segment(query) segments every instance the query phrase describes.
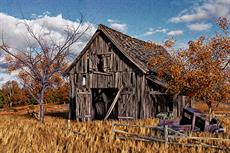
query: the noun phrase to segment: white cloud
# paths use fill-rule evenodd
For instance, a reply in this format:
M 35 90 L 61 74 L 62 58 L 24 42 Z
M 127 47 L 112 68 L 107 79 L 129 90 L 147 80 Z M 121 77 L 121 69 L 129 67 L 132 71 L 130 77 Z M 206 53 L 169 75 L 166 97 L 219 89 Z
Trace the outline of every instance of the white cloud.
M 109 19 L 107 20 L 109 23 L 111 28 L 112 28 L 121 32 L 122 32 L 126 33 L 128 29 L 128 28 L 127 24 L 123 23 L 121 23 L 117 20 Z
M 190 8 L 182 11 L 178 16 L 170 18 L 170 20 L 169 21 L 173 23 L 188 22 L 196 21 L 201 20 L 211 19 L 216 18 L 221 16 L 228 17 L 226 18 L 230 19 L 230 0 L 204 0 L 199 4 L 195 4 Z
M 181 30 L 173 30 L 175 31 L 171 31 L 167 33 L 167 35 L 172 36 L 178 36 L 183 34 L 183 31 Z
M 124 32 L 126 32 L 128 28 L 127 29 L 127 24 L 113 23 L 111 23 L 111 28 L 112 28 L 119 31 Z
M 120 22 L 118 20 L 109 19 L 107 20 L 109 23 Z
M 209 30 L 212 26 L 211 24 L 201 23 L 193 23 L 195 24 L 190 24 L 186 26 L 191 30 L 196 31 L 205 31 Z
M 42 34 L 44 39 L 51 40 L 49 39 L 50 37 L 46 35 L 49 33 L 54 41 L 58 43 L 62 43 L 65 39 L 67 35 L 65 31 L 67 27 L 76 27 L 80 24 L 76 20 L 76 22 L 69 20 L 63 18 L 62 15 L 54 16 L 49 16 L 45 15 L 41 17 L 29 20 L 24 20 L 7 15 L 3 13 L 0 13 L 0 22 L 1 20 L 0 28 L 0 32 L 3 33 L 4 39 L 6 43 L 14 48 L 16 48 L 25 49 L 28 44 L 27 40 L 28 41 L 32 44 L 36 42 L 30 37 L 29 37 L 28 33 L 23 23 L 26 22 L 30 25 L 33 31 L 38 34 Z M 93 24 L 92 24 L 88 22 L 84 22 L 79 28 L 79 32 L 83 32 L 89 25 L 91 27 L 80 39 L 78 44 L 83 43 L 84 45 L 88 41 L 95 31 L 96 30 Z M 72 50 L 72 52 L 76 54 L 80 52 L 82 48 L 82 45 L 75 45 Z M 2 35 L 1 34 L 0 39 L 1 40 L 2 39 Z
M 141 36 L 145 36 L 154 35 L 156 33 L 165 33 L 169 30 L 164 28 L 158 27 L 157 29 L 151 28 Z
M 0 73 L 0 87 L 8 81 L 13 80 L 18 80 L 17 76 L 14 74 L 4 73 Z
M 23 23 L 26 21 L 31 27 L 34 32 L 38 34 L 42 34 L 43 38 L 49 42 L 50 38 L 50 37 L 47 36 L 47 33 L 50 33 L 52 40 L 56 42 L 57 43 L 62 43 L 65 39 L 67 35 L 65 31 L 64 31 L 67 27 L 78 27 L 79 25 L 79 21 L 73 21 L 66 19 L 63 18 L 62 15 L 54 16 L 48 16 L 49 12 L 45 12 L 42 16 L 38 16 L 29 20 L 24 20 L 2 13 L 0 13 L 0 31 L 1 35 L 0 36 L 0 43 L 1 45 L 2 35 L 6 44 L 7 44 L 13 48 L 17 48 L 23 50 L 27 48 L 28 44 L 35 44 L 35 41 L 29 37 L 29 36 L 25 27 Z M 79 40 L 74 46 L 72 46 L 71 54 L 76 56 L 83 48 L 88 41 L 96 30 L 95 26 L 92 24 L 88 22 L 84 22 L 79 28 L 79 32 L 83 32 L 89 25 L 91 27 Z M 9 77 L 9 74 L 4 73 L 2 73 L 6 71 L 1 66 L 0 84 L 1 84 L 7 80 L 10 79 L 15 78 L 13 77 Z M 0 55 L 0 65 L 4 64 L 5 63 L 4 59 L 4 55 Z M 11 75 L 15 76 L 16 74 Z M 37 15 L 32 15 L 35 16 Z

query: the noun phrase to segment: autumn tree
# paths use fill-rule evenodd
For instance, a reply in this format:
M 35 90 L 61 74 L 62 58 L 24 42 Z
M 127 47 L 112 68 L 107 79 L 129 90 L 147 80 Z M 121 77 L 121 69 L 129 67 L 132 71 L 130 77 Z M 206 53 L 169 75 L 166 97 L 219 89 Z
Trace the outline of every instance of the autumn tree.
M 25 21 L 18 24 L 22 24 L 25 26 L 28 36 L 26 49 L 22 50 L 19 48 L 14 48 L 10 46 L 2 38 L 2 43 L 0 49 L 4 51 L 8 55 L 7 58 L 9 71 L 19 70 L 19 77 L 24 84 L 24 86 L 33 97 L 39 104 L 39 117 L 41 122 L 45 121 L 44 120 L 44 96 L 45 92 L 55 84 L 60 78 L 62 73 L 68 64 L 67 60 L 71 49 L 73 49 L 72 47 L 84 34 L 90 27 L 88 23 L 83 25 L 83 19 L 82 17 L 77 25 L 67 25 L 63 27 L 62 33 L 64 34 L 65 38 L 60 40 L 55 39 L 52 32 L 48 31 L 42 27 L 38 30 L 34 30 L 32 25 L 28 22 Z
M 211 38 L 203 36 L 194 41 L 189 41 L 187 49 L 174 50 L 170 56 L 160 55 L 150 58 L 149 63 L 150 68 L 154 69 L 158 73 L 158 77 L 162 79 L 166 80 L 168 85 L 167 92 L 176 96 L 180 94 L 192 97 L 198 101 L 204 102 L 208 105 L 210 115 L 217 106 L 218 106 L 220 102 L 229 102 L 230 100 L 230 45 L 230 40 L 228 28 L 229 24 L 228 20 L 222 17 L 217 20 L 217 24 L 220 26 L 223 31 L 217 33 Z M 171 46 L 175 42 L 171 39 L 166 42 L 165 47 L 172 50 Z
M 0 107 L 9 107 L 23 105 L 30 104 L 30 96 L 26 90 L 19 85 L 17 81 L 13 80 L 12 81 L 8 81 L 2 85 L 0 92 Z
M 68 103 L 69 99 L 69 85 L 68 83 L 63 81 L 63 82 L 59 84 L 59 85 L 52 88 L 48 89 L 45 95 L 45 102 L 48 103 L 54 103 L 59 104 Z
M 13 80 L 14 81 L 7 81 L 4 85 L 3 83 L 2 90 L 2 91 L 4 103 L 6 106 L 10 107 L 22 104 L 23 102 L 24 104 L 27 98 L 25 92 L 23 92 L 23 91 L 19 86 L 17 82 Z

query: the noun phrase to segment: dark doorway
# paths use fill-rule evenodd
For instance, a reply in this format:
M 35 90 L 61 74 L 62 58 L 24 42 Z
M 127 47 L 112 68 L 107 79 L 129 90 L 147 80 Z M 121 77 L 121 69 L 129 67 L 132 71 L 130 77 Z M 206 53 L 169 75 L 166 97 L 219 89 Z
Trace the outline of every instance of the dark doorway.
M 104 118 L 114 99 L 118 91 L 118 89 L 114 88 L 96 88 L 92 89 L 92 99 L 93 113 L 92 115 L 94 119 L 98 119 L 99 120 L 104 119 Z M 109 119 L 118 119 L 118 104 L 116 103 L 115 107 L 114 107 L 112 112 L 109 117 Z
M 154 95 L 156 96 L 151 96 L 154 103 L 155 111 L 156 114 L 161 113 L 168 113 L 173 111 L 173 103 L 172 98 L 168 95 Z
M 156 95 L 158 103 L 157 112 L 157 113 L 166 112 L 172 112 L 173 110 L 173 103 L 169 95 Z
M 97 56 L 99 61 L 98 60 L 97 68 L 99 72 L 104 72 L 104 66 L 103 59 L 102 55 L 99 55 Z

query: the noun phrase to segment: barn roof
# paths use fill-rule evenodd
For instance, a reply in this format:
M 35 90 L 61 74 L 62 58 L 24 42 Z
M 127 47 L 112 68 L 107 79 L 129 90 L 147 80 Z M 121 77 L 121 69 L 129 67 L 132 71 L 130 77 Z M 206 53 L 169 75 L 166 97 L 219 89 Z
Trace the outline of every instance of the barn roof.
M 75 64 L 87 50 L 87 49 L 92 42 L 93 40 L 99 32 L 103 32 L 119 50 L 132 62 L 144 73 L 148 73 L 150 71 L 148 67 L 148 62 L 149 58 L 155 55 L 160 54 L 164 54 L 168 56 L 169 56 L 168 52 L 160 45 L 155 44 L 151 43 L 151 47 L 152 48 L 148 47 L 150 43 L 145 41 L 144 41 L 134 38 L 122 33 L 108 27 L 104 25 L 100 24 L 96 32 L 83 50 L 74 61 L 66 71 L 67 74 L 72 68 Z

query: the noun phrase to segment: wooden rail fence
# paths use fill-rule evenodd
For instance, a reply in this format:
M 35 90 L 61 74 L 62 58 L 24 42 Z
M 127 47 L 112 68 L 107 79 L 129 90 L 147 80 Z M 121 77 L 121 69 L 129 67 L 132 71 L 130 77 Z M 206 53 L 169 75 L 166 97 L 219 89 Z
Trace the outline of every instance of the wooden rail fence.
M 191 147 L 200 146 L 208 148 L 213 148 L 218 150 L 222 150 L 228 152 L 230 151 L 230 147 L 220 146 L 209 144 L 200 141 L 208 140 L 221 142 L 219 141 L 230 143 L 230 139 L 217 138 L 207 137 L 192 137 L 180 132 L 176 131 L 172 129 L 167 126 L 161 127 L 163 126 L 149 126 L 135 125 L 116 123 L 112 123 L 112 131 L 114 138 L 125 140 L 127 139 L 143 141 L 157 142 L 162 143 L 173 145 L 181 145 Z M 149 129 L 149 132 L 150 130 L 152 134 L 148 135 L 143 135 L 130 132 L 128 132 L 128 129 L 132 130 L 130 129 L 132 128 L 140 128 Z M 194 140 L 188 143 L 181 143 L 177 140 Z M 154 133 L 158 133 L 158 135 L 151 135 Z M 117 128 L 122 128 L 126 130 L 123 130 Z

